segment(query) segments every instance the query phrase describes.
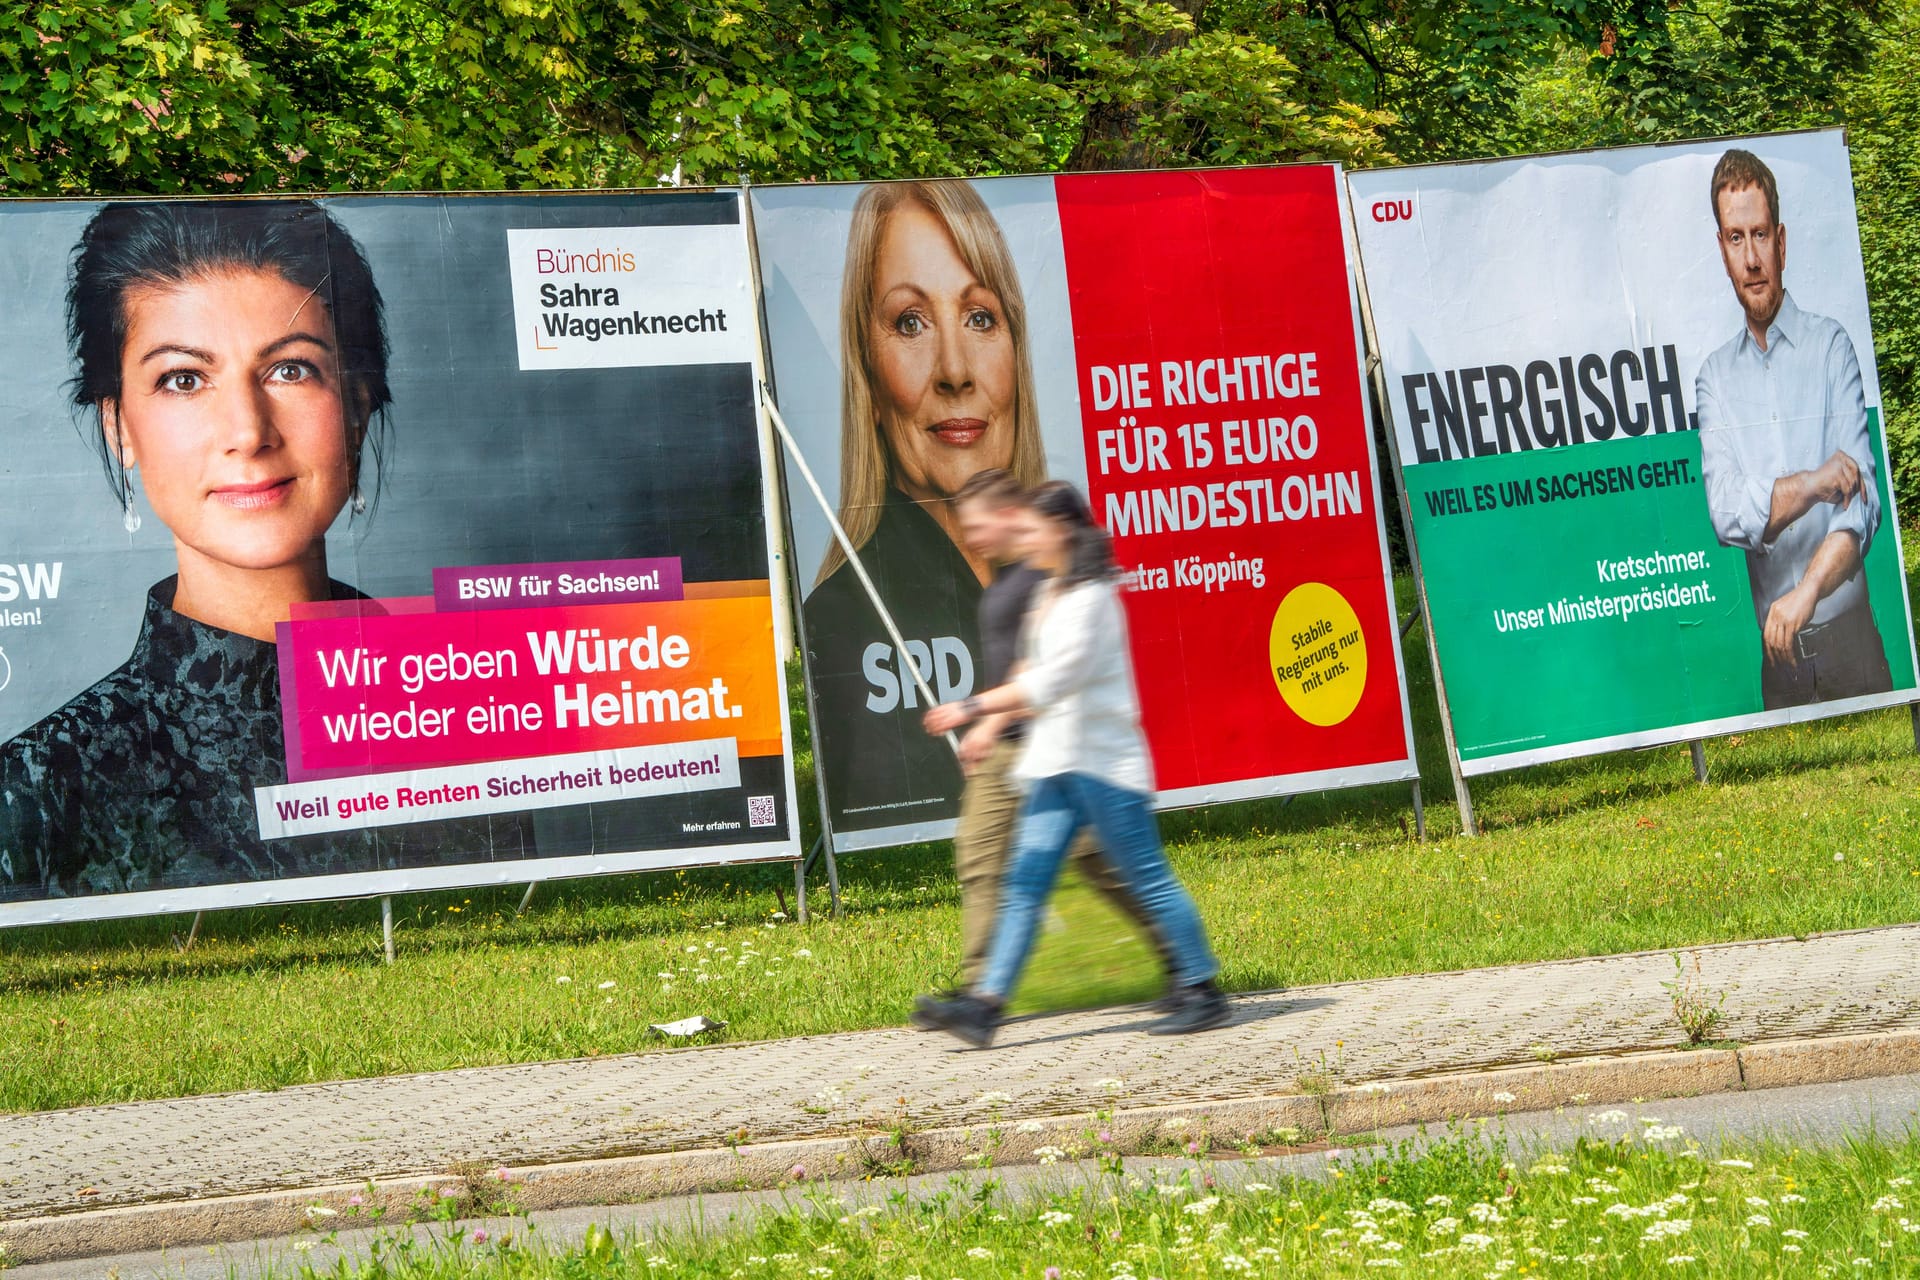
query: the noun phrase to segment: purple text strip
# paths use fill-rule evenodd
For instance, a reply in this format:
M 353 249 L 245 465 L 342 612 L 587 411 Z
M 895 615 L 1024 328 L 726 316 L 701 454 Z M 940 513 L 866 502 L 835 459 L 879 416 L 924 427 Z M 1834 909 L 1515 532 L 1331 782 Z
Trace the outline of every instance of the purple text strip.
M 443 612 L 569 604 L 598 604 L 678 600 L 683 598 L 682 566 L 678 557 L 447 568 L 433 570 L 435 609 Z

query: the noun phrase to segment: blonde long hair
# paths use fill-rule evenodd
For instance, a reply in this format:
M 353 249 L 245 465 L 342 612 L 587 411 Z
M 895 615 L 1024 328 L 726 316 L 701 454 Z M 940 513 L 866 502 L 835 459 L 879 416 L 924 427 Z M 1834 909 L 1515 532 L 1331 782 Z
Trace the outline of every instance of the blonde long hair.
M 854 547 L 863 548 L 876 530 L 892 477 L 891 463 L 877 418 L 868 336 L 871 332 L 875 263 L 888 217 L 901 206 L 916 201 L 942 222 L 968 269 L 1000 299 L 1015 355 L 1015 400 L 1013 452 L 1009 471 L 1025 486 L 1045 478 L 1045 463 L 1027 335 L 1027 313 L 1017 271 L 999 224 L 970 182 L 953 180 L 876 183 L 864 189 L 853 209 L 840 307 L 842 387 L 841 489 L 838 516 Z M 831 543 L 814 584 L 818 586 L 846 562 L 838 542 Z

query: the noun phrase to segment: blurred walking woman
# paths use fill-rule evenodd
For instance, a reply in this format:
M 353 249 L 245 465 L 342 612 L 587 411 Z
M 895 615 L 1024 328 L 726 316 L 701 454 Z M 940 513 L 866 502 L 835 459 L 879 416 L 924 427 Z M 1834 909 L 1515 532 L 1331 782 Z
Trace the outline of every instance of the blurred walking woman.
M 1001 892 L 1001 907 L 984 975 L 975 989 L 954 1000 L 921 1002 L 920 1017 L 978 1047 L 990 1044 L 1005 1001 L 1015 986 L 1067 849 L 1082 827 L 1094 828 L 1117 876 L 1124 880 L 1165 941 L 1174 965 L 1175 1008 L 1150 1030 L 1156 1035 L 1201 1031 L 1227 1022 L 1230 1008 L 1213 981 L 1219 969 L 1195 907 L 1169 865 L 1149 802 L 1153 787 L 1108 536 L 1093 521 L 1085 500 L 1072 485 L 1057 481 L 1041 485 L 1030 497 L 1024 541 L 1025 561 L 1050 575 L 1036 590 L 1022 637 L 1022 665 L 1007 685 L 928 711 L 924 727 L 942 734 L 988 714 L 1030 715 L 1026 749 L 1015 772 L 1029 788 Z
M 373 868 L 371 831 L 262 842 L 253 788 L 287 781 L 274 629 L 301 603 L 359 598 L 357 591 L 329 577 L 324 537 L 344 508 L 364 512 L 363 460 L 378 454 L 390 396 L 381 300 L 360 246 L 316 203 L 273 201 L 109 204 L 90 221 L 75 251 L 67 299 L 68 335 L 77 367 L 73 390 L 115 497 L 100 516 L 137 529 L 136 487 L 172 536 L 179 571 L 151 587 L 133 654 L 117 669 L 0 749 L 0 896 L 50 896 L 154 889 Z M 380 848 L 398 856 L 422 831 L 385 836 Z

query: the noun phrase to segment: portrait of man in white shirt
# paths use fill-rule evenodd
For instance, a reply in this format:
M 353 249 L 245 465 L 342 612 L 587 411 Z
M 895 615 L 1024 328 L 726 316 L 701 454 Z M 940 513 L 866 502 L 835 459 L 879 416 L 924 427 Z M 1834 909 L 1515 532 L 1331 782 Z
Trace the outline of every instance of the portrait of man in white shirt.
M 1859 359 L 1848 333 L 1836 320 L 1800 309 L 1784 287 L 1787 241 L 1774 174 L 1756 155 L 1732 148 L 1715 164 L 1710 191 L 1722 261 L 1744 314 L 1744 327 L 1703 362 L 1696 385 L 1702 466 L 1712 523 L 1719 543 L 1744 550 L 1761 644 L 1761 692 L 1767 710 L 1891 691 L 1891 676 L 1882 641 L 1873 621 L 1863 563 L 1882 518 Z

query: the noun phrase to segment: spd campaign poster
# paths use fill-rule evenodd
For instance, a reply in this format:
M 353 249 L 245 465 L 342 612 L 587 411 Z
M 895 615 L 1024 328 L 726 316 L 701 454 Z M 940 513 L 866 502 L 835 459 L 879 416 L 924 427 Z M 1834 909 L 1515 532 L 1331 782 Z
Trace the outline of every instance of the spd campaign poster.
M 951 828 L 964 780 L 948 743 L 925 735 L 913 665 L 942 702 L 984 689 L 989 676 L 976 617 L 993 558 L 966 546 L 947 500 L 980 470 L 1004 467 L 1025 483 L 1064 477 L 1085 490 L 1125 573 L 1130 647 L 1163 807 L 1413 778 L 1412 748 L 1363 387 L 1339 171 L 1329 165 L 1283 168 L 764 188 L 753 191 L 755 229 L 777 399 L 899 626 L 907 652 L 898 654 L 817 512 L 796 504 L 792 514 L 819 753 L 836 847 L 848 850 L 944 836 Z
M 0 204 L 0 339 L 24 372 L 0 392 L 0 653 L 0 924 L 57 921 L 795 856 L 784 673 L 775 647 L 766 472 L 755 386 L 761 346 L 743 213 L 737 193 L 639 195 L 402 197 Z
M 1391 414 L 1461 765 L 1470 774 L 1913 701 L 1914 653 L 1847 153 L 1838 131 L 1361 173 L 1349 179 Z

